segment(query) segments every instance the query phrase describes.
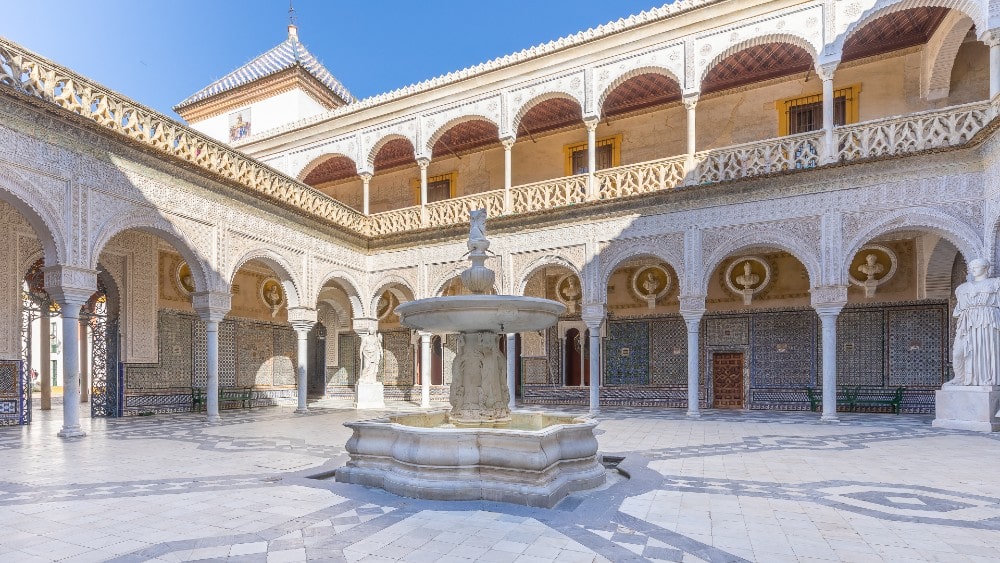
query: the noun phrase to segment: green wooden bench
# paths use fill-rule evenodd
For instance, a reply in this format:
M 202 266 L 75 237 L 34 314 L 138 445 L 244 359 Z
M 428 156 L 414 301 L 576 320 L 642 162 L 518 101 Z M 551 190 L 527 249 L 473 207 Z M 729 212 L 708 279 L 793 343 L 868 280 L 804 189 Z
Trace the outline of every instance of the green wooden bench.
M 844 387 L 839 387 L 837 391 L 837 407 L 844 407 L 847 409 L 852 409 L 855 395 L 850 388 Z M 810 405 L 810 410 L 814 412 L 819 410 L 822 403 L 822 394 L 821 390 L 811 387 L 806 387 L 805 389 Z
M 238 403 L 244 408 L 253 408 L 253 387 L 228 387 L 219 389 L 219 404 L 220 409 L 224 403 Z M 191 393 L 192 397 L 191 404 L 191 411 L 196 412 L 207 409 L 207 396 L 205 388 L 195 387 L 191 387 Z
M 893 413 L 898 415 L 900 411 L 905 387 L 897 387 L 888 397 L 883 390 L 875 390 L 872 394 L 866 395 L 862 394 L 861 388 L 856 388 L 853 402 L 851 406 L 852 410 L 862 406 L 884 406 L 891 407 Z

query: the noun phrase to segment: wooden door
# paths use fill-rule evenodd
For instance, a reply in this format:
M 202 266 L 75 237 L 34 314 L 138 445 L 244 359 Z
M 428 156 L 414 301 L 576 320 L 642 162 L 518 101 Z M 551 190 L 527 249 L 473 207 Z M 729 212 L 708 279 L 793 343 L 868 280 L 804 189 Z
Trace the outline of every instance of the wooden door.
M 713 390 L 713 408 L 728 409 L 744 409 L 743 353 L 714 353 L 712 364 Z

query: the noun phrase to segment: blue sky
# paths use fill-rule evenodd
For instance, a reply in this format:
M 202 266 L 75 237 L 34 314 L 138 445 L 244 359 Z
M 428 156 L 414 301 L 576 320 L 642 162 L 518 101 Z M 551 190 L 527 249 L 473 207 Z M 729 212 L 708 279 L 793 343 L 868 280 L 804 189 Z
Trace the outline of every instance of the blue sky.
M 88 3 L 60 0 L 7 0 L 3 1 L 4 27 L 0 35 L 174 118 L 171 106 L 284 40 L 288 18 L 287 0 L 201 0 L 143 1 L 107 0 Z M 352 2 L 325 0 L 294 0 L 300 39 L 356 97 L 363 98 L 453 71 L 660 5 L 656 0 L 508 0 L 501 2 L 476 2 L 472 0 L 364 0 Z

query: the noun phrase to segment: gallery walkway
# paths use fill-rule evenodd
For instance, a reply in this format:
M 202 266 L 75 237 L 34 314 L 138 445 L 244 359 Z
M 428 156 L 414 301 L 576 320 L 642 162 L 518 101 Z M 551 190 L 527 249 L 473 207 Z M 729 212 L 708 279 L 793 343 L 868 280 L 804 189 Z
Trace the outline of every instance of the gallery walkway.
M 686 420 L 681 410 L 636 410 L 604 411 L 598 431 L 603 452 L 626 458 L 606 489 L 567 497 L 555 510 L 544 510 L 478 502 L 454 503 L 418 501 L 316 478 L 343 464 L 348 431 L 340 423 L 360 416 L 350 409 L 324 408 L 320 402 L 305 416 L 284 407 L 224 412 L 224 423 L 209 426 L 201 415 L 182 414 L 123 420 L 83 419 L 88 438 L 72 440 L 57 439 L 60 411 L 37 412 L 31 427 L 0 428 L 0 559 L 11 561 L 147 561 L 217 560 L 258 561 L 742 561 L 996 561 L 1000 556 L 1000 442 L 995 435 L 933 429 L 927 416 L 844 415 L 840 424 L 821 424 L 812 413 L 707 412 L 701 420 Z

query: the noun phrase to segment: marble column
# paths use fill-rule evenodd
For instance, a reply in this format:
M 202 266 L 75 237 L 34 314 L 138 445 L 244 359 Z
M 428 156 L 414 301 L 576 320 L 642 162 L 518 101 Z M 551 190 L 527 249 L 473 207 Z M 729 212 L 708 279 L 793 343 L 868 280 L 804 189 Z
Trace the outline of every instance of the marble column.
M 57 300 L 62 314 L 63 352 L 63 426 L 58 435 L 62 437 L 81 437 L 86 435 L 80 425 L 80 347 L 79 343 L 80 329 L 80 309 L 88 300 L 79 296 L 64 295 Z
M 821 420 L 833 422 L 838 421 L 836 408 L 837 392 L 837 319 L 842 306 L 828 306 L 816 307 L 822 324 L 822 381 L 823 391 Z
M 39 360 L 40 395 L 41 410 L 51 410 L 51 364 L 51 358 L 52 336 L 51 327 L 52 317 L 48 316 L 47 311 L 43 311 L 40 319 L 39 342 L 40 355 Z
M 688 177 L 688 181 L 692 183 L 695 181 L 692 177 L 695 170 L 696 138 L 696 107 L 699 99 L 697 94 L 683 97 L 683 103 L 686 109 L 686 149 L 685 172 Z
M 598 189 L 595 176 L 596 168 L 596 130 L 599 123 L 599 119 L 593 118 L 585 121 L 588 138 L 588 164 L 587 171 L 588 175 L 587 184 L 587 199 L 596 199 L 598 196 Z
M 217 422 L 221 420 L 219 412 L 219 324 L 231 308 L 231 294 L 222 292 L 197 292 L 192 295 L 192 306 L 205 323 L 206 331 L 206 355 L 207 373 L 206 396 L 206 415 L 209 422 Z
M 359 174 L 363 182 L 363 212 L 366 216 L 370 214 L 370 182 L 373 177 L 373 174 L 367 172 Z
M 426 225 L 427 219 L 427 212 L 426 207 L 428 195 L 427 190 L 427 171 L 430 160 L 426 158 L 421 158 L 417 160 L 420 171 L 420 209 L 421 223 Z
M 308 389 L 308 335 L 310 331 L 315 323 L 301 320 L 297 320 L 291 323 L 297 335 L 297 364 L 296 368 L 297 376 L 297 388 L 298 402 L 295 413 L 302 414 L 308 413 L 307 399 Z
M 688 378 L 687 386 L 688 402 L 687 416 L 694 418 L 700 417 L 699 393 L 700 385 L 700 371 L 699 367 L 700 351 L 699 337 L 700 333 L 700 324 L 704 311 L 681 312 L 687 328 L 687 358 Z
M 418 333 L 420 337 L 421 355 L 420 353 L 421 363 L 420 367 L 421 379 L 421 408 L 430 408 L 430 389 L 432 376 L 431 371 L 431 345 L 432 333 L 422 331 Z
M 587 322 L 590 333 L 589 340 L 590 344 L 589 348 L 590 358 L 590 392 L 589 409 L 591 413 L 596 413 L 600 412 L 600 392 L 599 390 L 601 378 L 601 322 L 593 323 Z
M 89 331 L 88 332 L 89 323 L 86 319 L 81 319 L 79 325 L 80 361 L 80 403 L 89 403 L 90 348 Z
M 514 138 L 506 138 L 501 140 L 504 148 L 504 213 L 511 213 L 513 210 L 513 203 L 511 194 L 512 180 L 512 148 L 515 142 Z
M 516 400 L 516 367 L 519 359 L 516 353 L 516 333 L 506 334 L 506 354 L 507 384 L 509 392 L 509 409 L 514 409 Z
M 839 149 L 835 140 L 834 131 L 834 105 L 835 105 L 833 81 L 836 64 L 828 64 L 819 68 L 818 74 L 822 81 L 822 112 L 824 136 L 824 150 L 823 163 L 831 163 L 837 161 Z

